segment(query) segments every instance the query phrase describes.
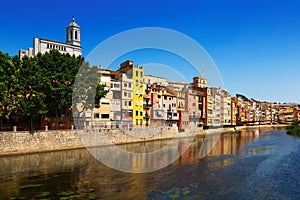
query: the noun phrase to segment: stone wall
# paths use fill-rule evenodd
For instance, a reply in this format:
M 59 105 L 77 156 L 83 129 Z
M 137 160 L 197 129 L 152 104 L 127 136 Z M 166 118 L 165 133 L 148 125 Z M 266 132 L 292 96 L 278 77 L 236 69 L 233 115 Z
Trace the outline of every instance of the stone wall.
M 127 143 L 153 140 L 173 138 L 178 136 L 177 127 L 166 127 L 168 128 L 155 129 L 151 131 L 148 129 L 136 129 L 128 131 L 118 129 L 114 130 L 62 130 L 40 131 L 31 134 L 28 132 L 0 132 L 0 155 L 13 154 L 20 154 L 25 153 L 49 151 L 69 149 L 78 148 L 82 148 L 86 146 L 97 146 L 106 145 Z

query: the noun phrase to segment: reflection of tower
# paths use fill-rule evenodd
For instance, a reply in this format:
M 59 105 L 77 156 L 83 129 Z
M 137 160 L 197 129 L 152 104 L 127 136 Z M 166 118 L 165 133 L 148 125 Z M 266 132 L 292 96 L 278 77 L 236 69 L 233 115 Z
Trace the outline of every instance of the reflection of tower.
M 72 22 L 67 26 L 66 31 L 66 41 L 67 39 L 66 43 L 69 44 L 77 46 L 80 46 L 80 28 L 78 24 L 76 23 L 74 17 L 72 17 Z

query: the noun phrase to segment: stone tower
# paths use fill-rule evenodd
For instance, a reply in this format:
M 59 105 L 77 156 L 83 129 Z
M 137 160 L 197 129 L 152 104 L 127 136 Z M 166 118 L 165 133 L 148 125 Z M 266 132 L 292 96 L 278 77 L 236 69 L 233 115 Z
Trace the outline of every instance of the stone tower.
M 78 24 L 76 23 L 74 17 L 72 17 L 72 22 L 67 26 L 66 31 L 66 41 L 67 39 L 66 43 L 69 44 L 77 46 L 80 46 L 80 28 Z

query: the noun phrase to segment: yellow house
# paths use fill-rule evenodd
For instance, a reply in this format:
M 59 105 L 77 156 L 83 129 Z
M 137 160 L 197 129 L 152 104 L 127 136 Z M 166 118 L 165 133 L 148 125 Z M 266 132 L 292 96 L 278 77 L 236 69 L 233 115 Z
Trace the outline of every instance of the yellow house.
M 136 126 L 142 126 L 143 124 L 144 113 L 143 104 L 144 103 L 143 100 L 144 88 L 143 84 L 144 74 L 144 70 L 143 66 L 134 66 L 133 69 L 133 96 L 132 94 L 133 100 L 133 124 Z

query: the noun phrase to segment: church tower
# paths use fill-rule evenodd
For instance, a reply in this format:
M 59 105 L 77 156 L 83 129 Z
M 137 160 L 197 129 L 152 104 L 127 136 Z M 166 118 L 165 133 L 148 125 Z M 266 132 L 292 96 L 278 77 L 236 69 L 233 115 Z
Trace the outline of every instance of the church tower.
M 80 46 L 80 28 L 79 26 L 75 21 L 74 17 L 72 17 L 72 22 L 67 26 L 66 31 L 66 39 L 67 39 L 66 43 L 69 44 L 77 46 Z

